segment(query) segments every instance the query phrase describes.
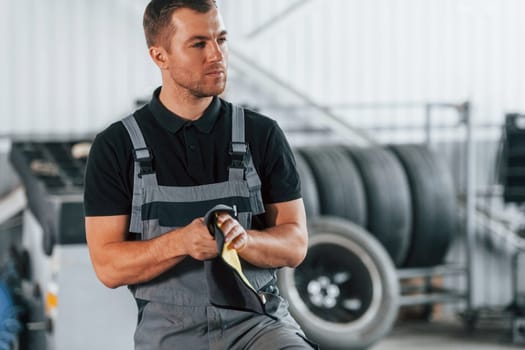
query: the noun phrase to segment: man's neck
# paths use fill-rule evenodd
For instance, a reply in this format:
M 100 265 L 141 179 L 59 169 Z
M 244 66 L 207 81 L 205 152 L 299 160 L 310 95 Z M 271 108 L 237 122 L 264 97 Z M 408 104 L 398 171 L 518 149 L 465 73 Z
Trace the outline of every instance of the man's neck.
M 201 98 L 193 96 L 189 94 L 182 94 L 177 91 L 170 91 L 170 89 L 163 85 L 160 92 L 159 99 L 162 104 L 169 110 L 175 114 L 185 119 L 192 120 L 197 120 L 201 117 L 212 101 L 213 97 L 203 97 Z

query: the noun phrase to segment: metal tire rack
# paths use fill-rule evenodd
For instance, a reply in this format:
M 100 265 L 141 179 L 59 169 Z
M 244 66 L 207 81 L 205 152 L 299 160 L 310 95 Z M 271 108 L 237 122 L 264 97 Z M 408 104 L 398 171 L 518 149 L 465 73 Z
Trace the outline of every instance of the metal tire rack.
M 447 303 L 465 303 L 466 313 L 473 309 L 472 296 L 472 287 L 475 283 L 472 271 L 472 258 L 476 233 L 475 220 L 476 215 L 475 170 L 474 128 L 471 116 L 471 107 L 470 102 L 466 101 L 458 103 L 440 102 L 375 103 L 367 104 L 348 104 L 333 106 L 320 104 L 259 65 L 253 60 L 245 56 L 233 46 L 231 50 L 231 59 L 234 67 L 240 76 L 249 76 L 252 83 L 261 86 L 271 86 L 275 95 L 273 100 L 270 96 L 266 99 L 277 103 L 270 102 L 268 106 L 255 105 L 263 111 L 267 109 L 271 111 L 282 110 L 292 114 L 297 111 L 308 116 L 308 111 L 312 112 L 322 121 L 322 125 L 336 131 L 334 138 L 347 144 L 362 146 L 375 146 L 379 145 L 376 139 L 371 137 L 366 131 L 355 127 L 341 116 L 335 109 L 352 110 L 398 110 L 419 109 L 423 111 L 424 123 L 424 142 L 427 146 L 432 144 L 434 130 L 450 128 L 450 125 L 439 125 L 433 121 L 433 115 L 436 110 L 450 110 L 456 113 L 459 125 L 464 129 L 464 135 L 462 143 L 465 155 L 461 164 L 465 171 L 462 175 L 465 187 L 459 197 L 463 200 L 463 210 L 462 237 L 465 241 L 464 250 L 466 261 L 429 267 L 417 268 L 403 268 L 395 270 L 400 281 L 421 276 L 424 280 L 424 285 L 417 290 L 418 294 L 414 295 L 401 295 L 400 306 L 427 305 L 430 312 L 432 304 Z M 466 280 L 466 286 L 465 290 L 438 288 L 432 285 L 433 278 L 440 276 L 457 276 Z M 303 121 L 308 124 L 308 120 Z

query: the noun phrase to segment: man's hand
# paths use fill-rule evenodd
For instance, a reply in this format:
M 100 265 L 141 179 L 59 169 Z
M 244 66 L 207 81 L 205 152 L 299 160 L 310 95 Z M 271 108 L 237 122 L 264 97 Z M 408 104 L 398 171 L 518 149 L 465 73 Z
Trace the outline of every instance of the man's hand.
M 240 250 L 244 248 L 248 245 L 249 237 L 247 233 L 240 223 L 229 215 L 222 212 L 218 217 L 217 221 L 218 225 L 224 234 L 225 238 L 225 243 L 230 245 L 233 249 Z
M 205 225 L 203 218 L 197 218 L 184 228 L 185 232 L 183 236 L 183 244 L 188 255 L 197 260 L 201 260 L 201 261 L 213 258 L 218 255 L 216 242 Z

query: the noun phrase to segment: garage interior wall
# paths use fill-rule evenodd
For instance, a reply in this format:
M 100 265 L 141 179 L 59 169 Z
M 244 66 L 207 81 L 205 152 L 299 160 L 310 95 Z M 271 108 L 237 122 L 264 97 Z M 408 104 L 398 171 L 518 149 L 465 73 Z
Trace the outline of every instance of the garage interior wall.
M 394 139 L 399 142 L 414 141 L 410 134 L 400 126 L 423 126 L 422 109 L 409 106 L 431 102 L 470 102 L 478 140 L 493 142 L 487 148 L 493 150 L 505 112 L 525 112 L 525 49 L 523 41 L 525 34 L 525 1 L 518 0 L 219 0 L 229 33 L 232 52 L 248 57 L 257 65 L 318 104 L 325 106 L 352 125 L 369 130 L 376 128 L 400 128 Z M 0 136 L 35 135 L 74 135 L 94 132 L 132 111 L 136 100 L 147 98 L 160 82 L 159 74 L 147 54 L 141 23 L 146 0 L 20 0 L 1 0 L 0 5 L 0 44 L 4 49 L 0 58 Z M 454 127 L 457 123 L 457 115 L 443 110 L 436 121 Z M 486 177 L 493 162 L 479 162 L 479 177 Z M 286 113 L 278 108 L 287 101 L 279 101 L 270 111 L 286 119 Z M 390 109 L 356 108 L 382 104 L 398 106 Z M 494 275 L 502 268 L 494 264 Z M 479 150 L 480 159 L 487 152 Z
M 2 118 L 0 134 L 78 134 L 100 129 L 112 120 L 122 117 L 134 107 L 134 99 L 147 96 L 161 79 L 148 58 L 141 23 L 141 14 L 147 1 L 117 0 L 113 1 L 95 0 L 82 0 L 78 1 L 56 0 L 41 1 L 31 0 L 2 0 L 0 7 L 0 41 L 4 49 L 0 58 L 0 95 L 2 99 L 0 110 Z
M 524 26 L 525 3 L 520 0 L 278 0 L 220 0 L 230 37 L 230 45 L 319 103 L 330 105 L 340 114 L 368 126 L 387 124 L 391 118 L 403 120 L 412 116 L 406 111 L 386 112 L 371 118 L 352 118 L 355 112 L 336 107 L 357 103 L 449 101 L 471 100 L 476 123 L 500 124 L 506 111 L 525 111 L 525 69 Z M 135 99 L 147 97 L 160 80 L 157 71 L 147 56 L 141 25 L 141 16 L 147 0 L 47 0 L 3 0 L 0 4 L 0 42 L 4 49 L 0 58 L 1 134 L 38 133 L 76 133 L 96 130 L 131 110 Z M 288 13 L 271 22 L 275 17 L 291 8 Z
M 476 123 L 500 123 L 504 112 L 511 110 L 525 110 L 525 82 L 518 78 L 525 76 L 525 49 L 521 39 L 525 34 L 525 27 L 520 19 L 525 13 L 525 2 L 518 0 L 373 0 L 248 1 L 222 0 L 221 3 L 232 34 L 232 40 L 238 50 L 318 102 L 335 107 L 354 103 L 471 101 L 475 109 Z M 370 120 L 360 117 L 364 124 L 384 123 L 386 120 Z

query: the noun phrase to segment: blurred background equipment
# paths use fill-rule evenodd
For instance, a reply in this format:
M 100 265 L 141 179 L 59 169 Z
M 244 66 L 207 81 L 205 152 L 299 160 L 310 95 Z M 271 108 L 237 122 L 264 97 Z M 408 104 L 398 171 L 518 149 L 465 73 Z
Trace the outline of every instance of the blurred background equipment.
M 18 336 L 22 328 L 18 316 L 18 311 L 16 307 L 10 290 L 4 282 L 0 282 L 0 349 L 5 350 L 11 350 L 19 347 L 19 338 Z
M 78 151 L 87 142 L 59 142 L 55 141 L 45 142 L 19 141 L 12 144 L 11 151 L 11 161 L 25 187 L 28 200 L 28 205 L 43 229 L 43 248 L 46 255 L 52 255 L 54 244 L 85 244 L 84 217 L 82 200 L 84 171 L 88 153 Z
M 501 142 L 501 153 L 498 158 L 499 164 L 499 168 L 500 180 L 503 187 L 503 199 L 506 203 L 513 204 L 520 206 L 522 212 L 525 216 L 525 115 L 521 114 L 513 113 L 505 115 L 505 122 Z M 512 285 L 513 299 L 508 309 L 513 315 L 512 331 L 512 338 L 516 343 L 525 344 L 525 292 L 520 290 L 519 281 L 521 281 L 520 264 L 520 257 L 525 251 L 525 244 L 524 225 L 521 221 L 521 225 L 514 228 L 516 233 L 510 236 L 515 239 L 512 246 L 516 247 L 513 252 L 512 261 L 512 271 L 513 281 Z
M 525 203 L 525 115 L 515 114 L 507 114 L 505 119 L 504 132 L 502 138 L 503 147 L 500 162 L 500 171 L 502 183 L 504 190 L 503 197 L 505 202 L 510 203 Z
M 125 287 L 113 292 L 103 286 L 96 277 L 90 261 L 85 239 L 83 201 L 84 171 L 90 144 L 89 137 L 77 140 L 27 141 L 14 141 L 11 146 L 10 159 L 24 187 L 27 198 L 27 207 L 20 217 L 20 227 L 11 234 L 15 237 L 9 245 L 12 252 L 7 264 L 17 266 L 20 271 L 17 275 L 19 286 L 14 290 L 24 290 L 24 317 L 20 321 L 27 333 L 19 337 L 22 344 L 29 339 L 30 343 L 20 348 L 29 350 L 110 348 L 115 349 L 131 348 L 136 316 L 136 309 L 131 296 Z

